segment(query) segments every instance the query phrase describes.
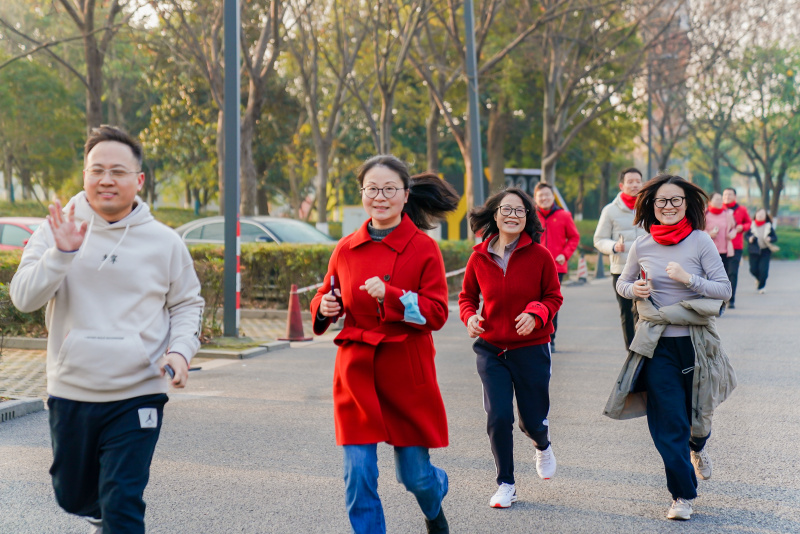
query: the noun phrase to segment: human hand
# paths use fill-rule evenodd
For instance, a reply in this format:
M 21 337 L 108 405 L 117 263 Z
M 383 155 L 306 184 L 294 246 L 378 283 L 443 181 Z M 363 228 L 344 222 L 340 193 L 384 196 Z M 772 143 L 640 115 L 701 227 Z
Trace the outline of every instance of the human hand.
M 624 242 L 616 242 L 613 249 L 616 252 L 620 253 L 625 251 L 625 246 Z
M 679 263 L 675 262 L 669 262 L 665 270 L 668 274 L 669 278 L 685 284 L 690 281 L 690 276 L 682 267 Z
M 372 297 L 378 300 L 382 301 L 385 297 L 385 285 L 378 276 L 367 279 L 364 284 L 359 287 L 360 290 L 365 291 Z
M 636 298 L 642 299 L 646 299 L 650 297 L 651 288 L 649 282 L 639 279 L 634 282 L 633 287 L 633 293 Z
M 468 319 L 467 324 L 467 328 L 470 338 L 476 338 L 485 331 L 479 324 L 485 319 L 477 313 Z
M 562 254 L 557 255 L 554 261 L 560 265 L 564 264 L 566 260 L 565 256 Z
M 60 201 L 55 200 L 49 207 L 49 214 L 47 218 L 53 234 L 56 247 L 63 252 L 73 252 L 79 249 L 84 239 L 87 228 L 87 221 L 77 225 L 74 220 L 75 206 L 74 202 L 70 207 L 66 215 L 63 213 Z
M 529 313 L 524 312 L 515 318 L 516 324 L 516 330 L 519 336 L 526 336 L 530 334 L 535 328 L 536 324 L 535 317 Z
M 735 227 L 737 232 L 738 233 L 739 233 L 743 231 L 743 225 L 739 224 Z
M 715 226 L 709 233 L 709 235 L 713 238 L 714 238 L 718 235 L 719 231 L 719 228 Z
M 334 291 L 335 295 L 328 293 L 324 294 L 322 297 L 319 308 L 319 313 L 325 317 L 334 317 L 339 315 L 341 311 L 341 306 L 337 297 L 341 297 L 340 291 L 337 287 Z
M 169 364 L 174 371 L 175 375 L 171 381 L 171 385 L 176 388 L 184 388 L 188 380 L 188 364 L 185 358 L 180 353 L 174 352 L 169 352 L 164 359 L 166 360 L 161 367 L 161 374 L 162 378 L 166 374 L 165 365 Z

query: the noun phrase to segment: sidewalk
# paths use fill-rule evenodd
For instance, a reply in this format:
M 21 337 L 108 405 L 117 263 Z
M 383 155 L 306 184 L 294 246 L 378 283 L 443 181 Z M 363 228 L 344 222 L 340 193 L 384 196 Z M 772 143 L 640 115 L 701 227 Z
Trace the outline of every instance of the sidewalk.
M 0 358 L 0 396 L 27 397 L 38 397 L 46 400 L 46 376 L 45 372 L 46 358 L 46 350 L 41 350 L 4 349 Z M 242 318 L 239 326 L 243 335 L 260 342 L 274 340 L 285 335 L 286 331 L 286 318 Z M 192 364 L 201 366 L 211 359 L 198 356 L 192 360 Z M 303 324 L 306 335 L 311 335 L 311 320 L 306 320 Z

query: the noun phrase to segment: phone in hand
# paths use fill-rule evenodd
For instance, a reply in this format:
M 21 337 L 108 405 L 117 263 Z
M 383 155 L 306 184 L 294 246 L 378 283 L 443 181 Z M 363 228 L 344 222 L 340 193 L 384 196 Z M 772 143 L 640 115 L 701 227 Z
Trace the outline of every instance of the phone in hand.
M 642 280 L 647 284 L 650 280 L 648 271 L 642 266 L 640 266 L 640 276 Z
M 330 294 L 336 298 L 337 302 L 343 311 L 343 302 L 341 297 L 336 295 L 335 290 L 336 286 L 335 285 L 335 276 L 331 274 L 330 281 Z M 332 321 L 335 323 L 338 321 L 338 316 Z
M 170 379 L 174 379 L 175 375 L 175 372 L 173 368 L 172 368 L 170 364 L 166 364 L 164 367 L 165 372 L 169 375 Z

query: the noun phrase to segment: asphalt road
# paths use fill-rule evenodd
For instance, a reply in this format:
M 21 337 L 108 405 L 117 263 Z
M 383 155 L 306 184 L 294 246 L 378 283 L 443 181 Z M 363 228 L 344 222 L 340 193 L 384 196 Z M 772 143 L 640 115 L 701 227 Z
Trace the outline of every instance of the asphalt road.
M 551 426 L 553 446 L 559 465 L 555 479 L 542 482 L 536 474 L 531 443 L 515 429 L 517 486 L 520 499 L 510 510 L 489 509 L 487 503 L 495 488 L 495 471 L 486 436 L 480 385 L 469 340 L 455 312 L 444 329 L 435 335 L 438 374 L 449 418 L 451 446 L 431 452 L 434 463 L 449 472 L 450 490 L 444 505 L 453 533 L 743 532 L 774 533 L 800 532 L 800 352 L 797 339 L 800 328 L 800 262 L 774 262 L 767 295 L 758 295 L 743 263 L 736 307 L 719 321 L 721 334 L 740 381 L 736 392 L 715 414 L 714 434 L 707 447 L 715 465 L 712 480 L 701 481 L 694 516 L 689 523 L 668 522 L 664 516 L 670 502 L 661 461 L 649 437 L 644 419 L 613 421 L 600 414 L 624 358 L 616 304 L 608 277 L 584 286 L 565 287 L 558 342 L 553 364 Z M 188 389 L 171 395 L 146 494 L 148 533 L 345 533 L 350 531 L 342 499 L 341 452 L 335 445 L 332 417 L 331 383 L 335 346 L 329 341 L 319 341 L 250 360 L 227 363 L 192 374 Z M 88 532 L 85 521 L 62 512 L 55 503 L 48 473 L 51 456 L 45 411 L 0 425 L 0 534 L 60 534 Z M 379 447 L 380 487 L 389 533 L 424 533 L 424 521 L 413 498 L 395 481 L 391 448 Z

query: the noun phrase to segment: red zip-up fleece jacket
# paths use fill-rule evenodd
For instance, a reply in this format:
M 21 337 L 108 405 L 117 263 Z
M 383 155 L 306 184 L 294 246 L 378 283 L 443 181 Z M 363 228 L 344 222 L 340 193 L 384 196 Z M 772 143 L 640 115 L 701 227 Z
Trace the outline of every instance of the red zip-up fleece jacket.
M 555 264 L 559 273 L 568 273 L 568 263 L 570 258 L 578 247 L 580 236 L 572 217 L 570 213 L 554 203 L 547 217 L 543 217 L 540 211 L 536 208 L 536 212 L 543 227 L 543 231 L 541 242 L 550 252 L 554 258 L 561 254 L 566 258 L 563 264 Z
M 505 273 L 488 252 L 488 245 L 494 235 L 473 247 L 474 251 L 468 260 L 462 290 L 459 296 L 460 318 L 465 325 L 468 319 L 477 312 L 481 293 L 484 300 L 481 316 L 485 319 L 481 325 L 485 331 L 480 337 L 492 345 L 505 349 L 512 349 L 551 342 L 549 337 L 553 332 L 552 318 L 560 308 L 563 300 L 555 262 L 545 247 L 533 241 L 530 235 L 523 232 L 516 247 L 511 253 Z M 528 336 L 520 336 L 516 331 L 516 317 L 523 311 L 535 315 L 537 327 Z
M 736 225 L 743 225 L 742 231 L 738 233 L 732 240 L 732 243 L 734 250 L 742 250 L 744 245 L 743 236 L 750 228 L 752 223 L 747 208 L 737 204 L 732 208 L 734 220 Z

